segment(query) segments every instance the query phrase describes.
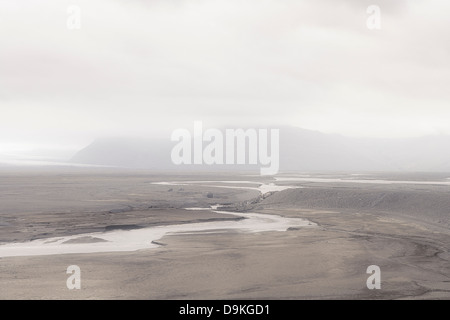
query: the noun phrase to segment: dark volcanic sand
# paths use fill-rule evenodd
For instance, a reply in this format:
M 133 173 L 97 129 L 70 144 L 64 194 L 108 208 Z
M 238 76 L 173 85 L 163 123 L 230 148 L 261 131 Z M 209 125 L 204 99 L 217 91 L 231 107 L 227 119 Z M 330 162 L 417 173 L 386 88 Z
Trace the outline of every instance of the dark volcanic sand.
M 319 228 L 249 234 L 240 232 L 224 231 L 216 233 L 167 236 L 159 240 L 161 247 L 133 252 L 55 255 L 51 256 L 0 258 L 0 299 L 261 299 L 409 299 L 450 298 L 450 236 L 447 225 L 438 221 L 446 218 L 444 195 L 450 187 L 421 186 L 416 191 L 402 185 L 372 187 L 364 185 L 316 184 L 300 184 L 311 188 L 281 191 L 255 204 L 242 203 L 259 195 L 254 191 L 188 186 L 163 186 L 150 184 L 157 181 L 202 180 L 253 180 L 261 178 L 230 176 L 159 176 L 146 173 L 97 173 L 87 172 L 68 174 L 49 172 L 42 174 L 28 172 L 20 174 L 3 173 L 0 182 L 0 219 L 1 241 L 8 242 L 80 233 L 82 241 L 96 241 L 82 237 L 82 233 L 119 228 L 129 228 L 227 218 L 231 216 L 214 214 L 204 211 L 185 211 L 183 207 L 204 207 L 217 203 L 241 203 L 239 207 L 258 212 L 305 218 L 319 224 Z M 82 274 L 82 290 L 68 290 L 66 268 L 74 264 L 80 266 Z M 368 290 L 366 268 L 374 264 L 381 267 L 382 290 Z M 429 207 L 430 223 L 420 213 Z M 210 191 L 214 193 L 214 199 L 205 195 Z

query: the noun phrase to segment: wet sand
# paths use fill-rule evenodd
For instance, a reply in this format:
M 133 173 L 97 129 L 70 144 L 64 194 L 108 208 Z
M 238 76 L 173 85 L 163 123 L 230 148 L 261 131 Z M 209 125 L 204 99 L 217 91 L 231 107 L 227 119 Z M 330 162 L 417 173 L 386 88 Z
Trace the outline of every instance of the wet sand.
M 1 212 L 2 221 L 8 226 L 2 228 L 2 242 L 22 241 L 38 238 L 49 238 L 61 235 L 85 234 L 88 229 L 97 231 L 163 224 L 172 224 L 214 218 L 209 212 L 181 209 L 188 207 L 206 207 L 215 203 L 228 203 L 231 210 L 239 210 L 307 219 L 317 224 L 317 228 L 291 228 L 286 232 L 274 231 L 249 233 L 236 230 L 221 230 L 164 236 L 155 248 L 126 252 L 113 252 L 0 258 L 0 299 L 436 299 L 450 299 L 450 235 L 445 228 L 439 230 L 407 216 L 358 210 L 336 209 L 301 206 L 285 197 L 295 195 L 295 190 L 280 191 L 262 200 L 256 191 L 214 187 L 214 199 L 207 198 L 208 187 L 192 186 L 175 187 L 151 185 L 151 182 L 168 181 L 168 177 L 139 175 L 118 176 L 108 175 L 64 177 L 71 187 L 75 178 L 81 185 L 84 179 L 90 179 L 83 192 L 95 191 L 101 186 L 101 197 L 91 195 L 91 201 L 66 206 L 65 214 L 60 214 L 53 203 L 40 212 L 24 205 L 21 214 Z M 370 290 L 366 288 L 367 266 L 376 264 L 381 267 L 381 290 Z M 81 290 L 68 290 L 66 286 L 68 265 L 78 265 L 81 269 Z M 40 192 L 52 193 L 50 186 L 61 182 L 61 177 L 42 177 Z M 128 196 L 125 203 L 99 204 L 96 200 L 117 199 L 118 193 L 124 195 L 124 190 Z M 24 190 L 22 181 L 16 188 L 10 188 L 10 193 L 19 192 L 33 194 L 33 190 Z M 2 195 L 4 202 L 12 207 L 13 195 Z M 104 188 L 105 179 L 112 190 L 108 196 Z M 248 180 L 248 177 L 226 177 L 230 180 Z M 130 193 L 144 195 L 129 197 Z M 170 177 L 175 182 L 181 177 Z M 45 203 L 37 201 L 43 209 Z M 80 237 L 88 242 L 95 240 Z M 210 176 L 200 180 L 212 180 Z

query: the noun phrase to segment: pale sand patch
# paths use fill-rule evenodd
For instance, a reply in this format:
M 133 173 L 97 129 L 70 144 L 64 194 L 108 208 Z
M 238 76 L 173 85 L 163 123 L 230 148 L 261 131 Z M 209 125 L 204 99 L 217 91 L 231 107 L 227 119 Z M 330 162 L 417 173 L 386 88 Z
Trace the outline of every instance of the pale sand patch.
M 81 236 L 83 237 L 79 237 L 67 240 L 67 241 L 62 242 L 62 244 L 79 244 L 81 243 L 86 244 L 102 242 L 107 242 L 107 240 L 101 238 L 90 236 Z

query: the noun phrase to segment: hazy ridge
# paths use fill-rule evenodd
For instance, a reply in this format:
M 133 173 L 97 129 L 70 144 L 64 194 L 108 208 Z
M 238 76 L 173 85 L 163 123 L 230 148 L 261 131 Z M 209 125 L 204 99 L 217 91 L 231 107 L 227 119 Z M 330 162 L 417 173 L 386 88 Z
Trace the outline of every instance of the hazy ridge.
M 410 171 L 445 172 L 450 171 L 450 137 L 444 135 L 428 136 L 416 138 L 392 139 L 354 138 L 291 127 L 280 127 L 280 170 L 321 171 Z M 97 140 L 74 155 L 70 161 L 77 163 L 160 170 L 255 170 L 259 169 L 259 165 L 206 165 L 176 166 L 172 164 L 170 157 L 171 148 L 177 143 L 170 141 L 169 135 L 167 139 L 106 138 Z

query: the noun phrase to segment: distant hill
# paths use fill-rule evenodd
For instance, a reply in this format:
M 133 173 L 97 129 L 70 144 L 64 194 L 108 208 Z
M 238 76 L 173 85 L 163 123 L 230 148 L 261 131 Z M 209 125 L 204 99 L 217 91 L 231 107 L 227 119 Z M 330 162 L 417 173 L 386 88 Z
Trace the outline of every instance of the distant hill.
M 314 131 L 291 127 L 280 127 L 280 170 L 287 171 L 293 170 L 304 171 L 412 171 L 443 172 L 450 171 L 450 136 L 429 136 L 417 138 L 399 139 L 383 139 L 351 138 L 333 134 L 326 134 Z M 173 165 L 171 159 L 171 149 L 178 143 L 170 141 L 170 135 L 165 139 L 157 138 L 151 139 L 117 138 L 99 139 L 80 151 L 72 158 L 71 162 L 76 163 L 159 170 L 205 170 L 209 171 L 236 170 L 259 170 L 260 165 Z

